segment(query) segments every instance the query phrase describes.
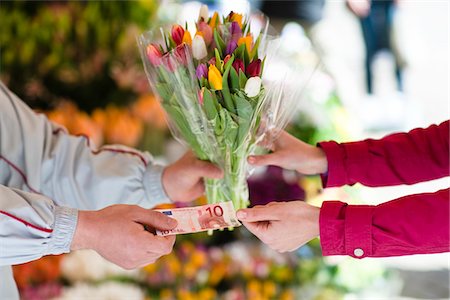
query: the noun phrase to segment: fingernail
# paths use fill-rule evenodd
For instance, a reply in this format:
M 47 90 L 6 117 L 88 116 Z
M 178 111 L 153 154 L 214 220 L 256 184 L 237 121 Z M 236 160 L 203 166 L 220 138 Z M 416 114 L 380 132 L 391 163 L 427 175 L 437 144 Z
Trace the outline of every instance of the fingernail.
M 247 213 L 244 211 L 241 210 L 237 212 L 237 218 L 240 219 L 245 219 L 247 217 Z

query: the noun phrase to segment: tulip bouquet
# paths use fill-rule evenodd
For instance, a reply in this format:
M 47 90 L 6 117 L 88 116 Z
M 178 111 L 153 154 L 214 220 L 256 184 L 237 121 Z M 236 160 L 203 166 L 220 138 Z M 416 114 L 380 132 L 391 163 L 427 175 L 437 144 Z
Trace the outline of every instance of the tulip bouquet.
M 285 125 L 286 113 L 292 111 L 292 107 L 283 104 L 286 99 L 292 100 L 299 95 L 293 92 L 286 98 L 284 94 L 281 80 L 274 84 L 268 85 L 263 82 L 264 65 L 270 62 L 269 48 L 276 55 L 276 39 L 272 39 L 266 34 L 268 22 L 259 27 L 263 29 L 256 33 L 250 30 L 251 21 L 243 15 L 232 12 L 221 18 L 216 11 L 210 18 L 207 6 L 202 6 L 194 30 L 189 30 L 188 26 L 173 25 L 168 31 L 163 29 L 146 32 L 140 36 L 138 42 L 147 76 L 153 90 L 158 96 L 168 116 L 169 125 L 175 137 L 185 142 L 200 159 L 214 162 L 224 169 L 224 178 L 219 180 L 205 178 L 206 194 L 209 203 L 232 200 L 236 209 L 245 207 L 249 204 L 247 180 L 248 170 L 247 157 L 255 152 L 258 144 L 264 137 L 268 130 Z

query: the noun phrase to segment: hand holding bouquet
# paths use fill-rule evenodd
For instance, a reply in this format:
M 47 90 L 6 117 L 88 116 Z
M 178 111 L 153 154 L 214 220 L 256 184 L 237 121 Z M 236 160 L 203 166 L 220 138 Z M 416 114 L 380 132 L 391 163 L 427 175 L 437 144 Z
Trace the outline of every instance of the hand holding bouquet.
M 175 136 L 188 144 L 198 158 L 216 163 L 224 170 L 224 179 L 205 179 L 206 193 L 209 203 L 232 201 L 236 209 L 248 207 L 248 189 L 246 180 L 248 173 L 247 157 L 255 152 L 258 143 L 269 130 L 283 126 L 293 108 L 284 104 L 286 100 L 292 100 L 299 96 L 297 92 L 285 95 L 282 81 L 270 85 L 263 82 L 264 66 L 270 61 L 270 57 L 276 57 L 276 39 L 270 39 L 265 32 L 251 33 L 251 21 L 242 15 L 232 12 L 223 18 L 216 12 L 209 18 L 207 7 L 203 5 L 193 31 L 189 31 L 187 26 L 173 25 L 170 31 L 150 31 L 140 36 L 139 44 L 147 76 L 154 91 L 158 96 L 168 116 L 171 129 Z

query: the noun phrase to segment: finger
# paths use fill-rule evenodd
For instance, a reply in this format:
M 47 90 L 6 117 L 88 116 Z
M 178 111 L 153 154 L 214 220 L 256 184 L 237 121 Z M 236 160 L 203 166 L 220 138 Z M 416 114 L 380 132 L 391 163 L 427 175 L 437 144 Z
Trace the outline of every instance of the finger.
M 257 207 L 245 209 L 240 209 L 242 210 L 237 211 L 237 218 L 242 221 L 248 222 L 269 221 L 279 220 L 279 219 L 276 214 L 276 210 L 274 213 L 274 208 L 269 206 L 263 206 L 261 207 Z
M 155 211 L 150 209 L 140 209 L 135 212 L 134 219 L 135 221 L 144 224 L 149 225 L 154 228 L 164 230 L 168 230 L 172 229 L 176 227 L 178 223 L 175 219 L 171 218 L 160 212 Z
M 176 237 L 175 235 L 171 236 L 163 236 L 165 237 L 160 236 L 148 235 L 146 240 L 146 244 L 144 249 L 146 249 L 148 253 L 154 253 L 160 255 L 165 255 L 170 253 L 173 249 L 173 247 L 175 243 Z
M 272 153 L 270 154 L 253 156 L 249 156 L 247 160 L 251 165 L 258 166 L 275 165 L 279 166 L 279 157 L 278 153 Z
M 200 160 L 197 160 L 195 166 L 194 165 L 194 170 L 199 177 L 205 177 L 219 179 L 223 177 L 223 171 L 217 166 L 212 163 Z

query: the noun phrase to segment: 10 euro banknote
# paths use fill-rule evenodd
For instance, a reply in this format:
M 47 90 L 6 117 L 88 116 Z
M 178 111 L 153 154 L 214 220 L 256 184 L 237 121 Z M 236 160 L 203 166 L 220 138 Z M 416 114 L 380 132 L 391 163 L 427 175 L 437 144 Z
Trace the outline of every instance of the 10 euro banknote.
M 178 226 L 171 230 L 156 230 L 156 235 L 163 236 L 198 232 L 226 228 L 236 227 L 241 225 L 236 216 L 236 212 L 232 202 L 228 201 L 229 202 L 224 202 L 200 206 L 168 209 L 160 209 L 156 210 L 178 221 Z

